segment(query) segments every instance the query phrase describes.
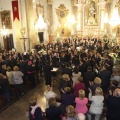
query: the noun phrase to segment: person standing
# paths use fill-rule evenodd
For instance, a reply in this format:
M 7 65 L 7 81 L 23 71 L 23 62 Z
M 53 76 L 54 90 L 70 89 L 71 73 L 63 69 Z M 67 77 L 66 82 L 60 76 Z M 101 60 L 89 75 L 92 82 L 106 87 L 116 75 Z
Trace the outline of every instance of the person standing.
M 52 64 L 48 64 L 50 63 L 48 62 L 47 61 L 45 65 L 43 65 L 43 70 L 45 79 L 46 85 L 50 85 L 51 87 L 52 74 L 51 70 L 53 70 Z

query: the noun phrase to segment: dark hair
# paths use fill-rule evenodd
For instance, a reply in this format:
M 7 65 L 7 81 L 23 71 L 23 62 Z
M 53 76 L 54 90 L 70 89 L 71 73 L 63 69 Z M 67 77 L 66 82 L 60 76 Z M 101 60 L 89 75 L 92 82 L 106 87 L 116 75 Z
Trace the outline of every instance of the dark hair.
M 69 67 L 69 63 L 66 63 L 66 67 Z
M 87 71 L 92 71 L 92 67 L 90 66 L 88 66 Z
M 79 71 L 77 67 L 74 67 L 73 73 L 74 72 L 76 74 L 78 74 Z
M 116 80 L 112 80 L 112 84 L 116 86 L 117 87 L 119 82 Z

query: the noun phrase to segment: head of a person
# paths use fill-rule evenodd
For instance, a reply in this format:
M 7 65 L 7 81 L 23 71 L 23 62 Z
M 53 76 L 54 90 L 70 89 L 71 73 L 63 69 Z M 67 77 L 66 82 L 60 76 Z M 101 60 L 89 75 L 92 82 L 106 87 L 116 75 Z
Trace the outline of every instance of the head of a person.
M 63 80 L 68 81 L 70 80 L 70 78 L 68 74 L 64 74 L 62 77 Z
M 70 94 L 71 92 L 71 91 L 70 87 L 66 87 L 65 86 L 64 91 L 66 94 Z
M 111 85 L 115 85 L 113 86 L 118 87 L 119 82 L 116 80 L 112 80 L 111 83 Z
M 50 97 L 52 98 L 49 98 L 48 104 L 50 105 L 48 106 L 57 106 L 56 98 Z
M 113 75 L 118 75 L 118 71 L 114 70 L 113 73 Z
M 76 112 L 73 106 L 71 105 L 67 106 L 66 109 L 67 117 L 72 118 L 74 118 L 76 116 Z
M 78 93 L 79 94 L 79 98 L 82 99 L 86 98 L 85 97 L 85 91 L 81 89 L 80 89 Z
M 74 72 L 76 74 L 78 74 L 79 71 L 77 67 L 74 67 L 73 73 Z
M 6 65 L 2 65 L 2 70 L 6 70 Z
M 95 94 L 98 95 L 103 95 L 103 91 L 102 88 L 98 87 L 97 87 L 95 91 Z
M 102 70 L 106 70 L 106 66 L 104 65 L 102 68 Z
M 35 106 L 37 103 L 37 97 L 33 95 L 29 100 L 29 105 L 31 106 Z
M 32 65 L 32 61 L 28 61 L 28 65 Z
M 116 90 L 115 88 L 114 95 L 114 96 L 119 97 L 120 97 L 120 89 L 118 87 Z
M 81 76 L 79 76 L 78 79 L 79 82 L 83 82 L 83 77 Z
M 51 91 L 51 89 L 50 85 L 47 85 L 46 88 L 47 91 Z
M 11 67 L 9 65 L 7 68 L 8 73 L 9 72 L 11 71 Z
M 92 67 L 90 65 L 87 69 L 87 71 L 92 71 Z
M 69 67 L 69 63 L 66 63 L 66 67 Z
M 97 84 L 101 84 L 101 79 L 98 77 L 97 76 L 94 80 L 94 83 Z
M 78 115 L 78 120 L 85 120 L 86 118 L 84 114 L 80 113 Z
M 12 69 L 14 69 L 14 71 L 19 71 L 19 67 L 16 66 Z

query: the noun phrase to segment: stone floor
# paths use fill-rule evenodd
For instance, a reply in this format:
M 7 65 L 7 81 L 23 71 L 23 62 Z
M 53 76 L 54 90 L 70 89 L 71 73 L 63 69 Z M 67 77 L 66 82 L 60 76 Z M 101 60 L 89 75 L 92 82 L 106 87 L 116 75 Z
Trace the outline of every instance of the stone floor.
M 28 105 L 29 99 L 31 95 L 36 94 L 39 96 L 39 102 L 43 110 L 45 109 L 45 99 L 43 95 L 44 87 L 45 87 L 43 82 L 42 84 L 38 85 L 35 89 L 31 90 L 18 100 L 7 108 L 0 113 L 0 120 L 9 120 L 7 119 L 12 120 L 28 120 L 26 117 L 26 112 L 28 109 Z
M 38 99 L 38 103 L 39 103 L 43 111 L 45 110 L 46 102 L 45 103 L 44 93 L 45 87 L 45 83 L 44 81 L 38 85 L 37 86 L 35 89 L 31 90 L 18 100 L 11 105 L 0 113 L 0 120 L 28 120 L 27 116 L 26 118 L 26 113 L 28 110 L 29 103 L 29 99 L 33 94 L 37 95 Z M 59 92 L 57 88 L 58 88 L 56 84 L 54 88 L 53 86 L 53 92 L 54 90 L 56 94 L 57 93 L 58 96 L 59 94 Z M 100 120 L 104 120 L 106 119 L 102 119 Z

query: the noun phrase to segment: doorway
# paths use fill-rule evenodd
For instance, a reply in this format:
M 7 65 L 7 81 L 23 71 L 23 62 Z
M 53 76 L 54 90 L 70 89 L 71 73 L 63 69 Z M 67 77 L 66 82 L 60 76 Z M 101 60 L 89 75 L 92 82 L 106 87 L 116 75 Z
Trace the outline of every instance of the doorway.
M 8 50 L 7 51 L 12 50 L 12 48 L 14 48 L 13 35 L 11 34 L 8 36 L 4 36 L 3 39 L 4 46 L 4 50 Z

